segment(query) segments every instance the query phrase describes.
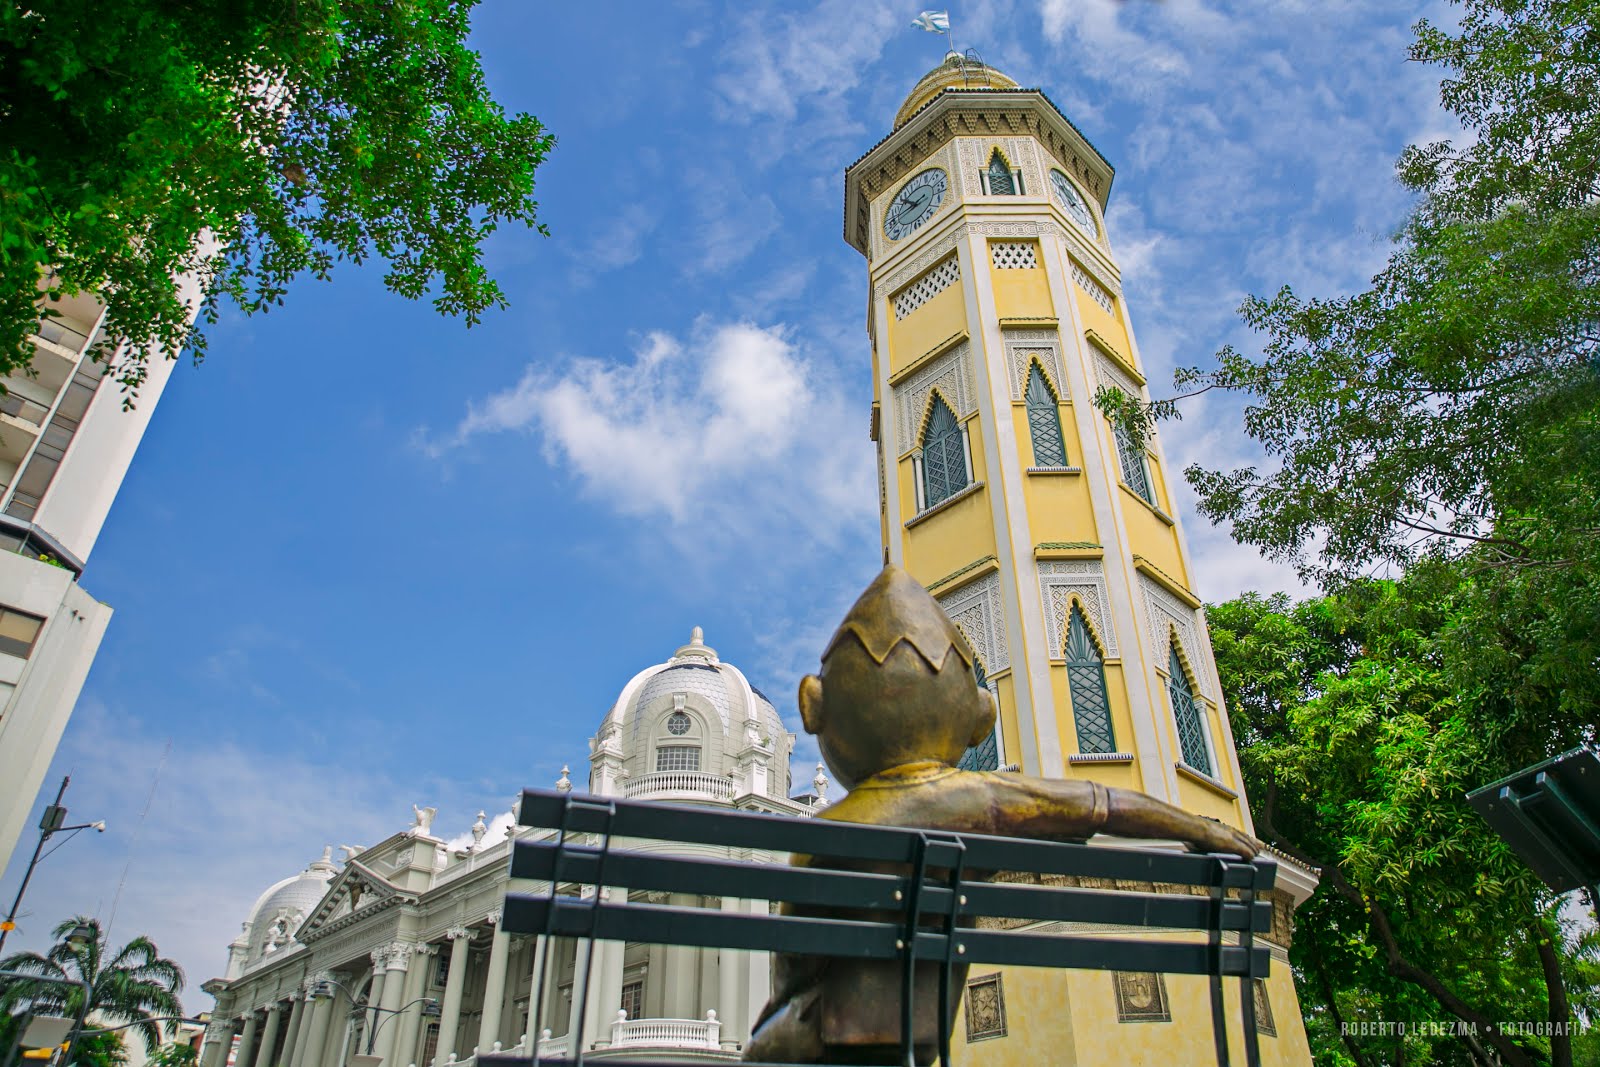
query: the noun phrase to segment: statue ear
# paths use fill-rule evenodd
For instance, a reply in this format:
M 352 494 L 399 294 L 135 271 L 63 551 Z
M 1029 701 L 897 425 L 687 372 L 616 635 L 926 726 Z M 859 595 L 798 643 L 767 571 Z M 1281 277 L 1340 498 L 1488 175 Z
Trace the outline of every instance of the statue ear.
M 989 689 L 979 687 L 982 712 L 978 717 L 978 723 L 968 743 L 969 748 L 979 746 L 997 726 L 998 702 L 996 697 Z
M 806 732 L 815 735 L 820 734 L 823 726 L 822 703 L 822 683 L 817 675 L 806 675 L 800 682 L 798 700 L 802 723 Z

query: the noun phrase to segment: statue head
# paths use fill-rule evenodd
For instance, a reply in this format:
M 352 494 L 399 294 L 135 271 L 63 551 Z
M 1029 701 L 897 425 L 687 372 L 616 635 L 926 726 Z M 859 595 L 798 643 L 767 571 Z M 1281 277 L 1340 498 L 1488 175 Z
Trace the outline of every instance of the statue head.
M 993 726 L 996 710 L 992 695 L 977 686 L 973 669 L 974 655 L 967 641 L 925 589 L 901 569 L 887 565 L 852 607 L 823 654 L 821 675 L 807 675 L 800 684 L 799 707 L 805 729 L 818 737 L 820 749 L 836 779 L 849 789 L 866 777 L 903 764 L 931 760 L 954 765 L 967 748 L 982 741 Z

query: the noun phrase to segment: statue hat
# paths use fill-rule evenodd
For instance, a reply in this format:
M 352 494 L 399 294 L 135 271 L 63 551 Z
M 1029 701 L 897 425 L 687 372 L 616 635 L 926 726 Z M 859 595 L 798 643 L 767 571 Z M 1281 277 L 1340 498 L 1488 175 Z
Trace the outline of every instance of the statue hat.
M 935 671 L 941 670 L 952 648 L 970 669 L 976 658 L 966 638 L 922 585 L 903 570 L 891 564 L 886 566 L 856 601 L 836 631 L 822 657 L 825 662 L 847 637 L 853 637 L 875 662 L 881 666 L 896 645 L 904 641 Z

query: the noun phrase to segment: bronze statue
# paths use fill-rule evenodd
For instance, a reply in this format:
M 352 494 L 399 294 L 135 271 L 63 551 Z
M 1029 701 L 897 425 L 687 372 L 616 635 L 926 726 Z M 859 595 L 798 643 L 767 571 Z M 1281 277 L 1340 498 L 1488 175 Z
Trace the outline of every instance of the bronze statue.
M 973 651 L 927 590 L 899 568 L 886 567 L 853 606 L 823 654 L 821 676 L 805 676 L 798 694 L 804 728 L 814 735 L 832 773 L 850 792 L 818 817 L 849 822 L 1061 840 L 1084 840 L 1096 833 L 1184 841 L 1198 850 L 1254 857 L 1258 844 L 1242 833 L 1137 792 L 1076 780 L 1055 780 L 1010 773 L 966 772 L 953 767 L 969 746 L 982 742 L 996 722 L 993 697 L 975 684 Z M 900 967 L 894 962 L 781 955 L 774 962 L 774 991 L 743 1054 L 747 1061 L 787 1063 L 887 1063 L 895 1060 L 900 1042 Z M 918 1062 L 931 1062 L 937 1047 L 937 981 L 934 966 L 918 964 L 914 1002 L 914 1040 Z M 837 861 L 796 855 L 793 864 L 838 866 Z M 951 985 L 953 999 L 966 984 L 963 965 Z M 794 914 L 838 914 L 796 907 Z

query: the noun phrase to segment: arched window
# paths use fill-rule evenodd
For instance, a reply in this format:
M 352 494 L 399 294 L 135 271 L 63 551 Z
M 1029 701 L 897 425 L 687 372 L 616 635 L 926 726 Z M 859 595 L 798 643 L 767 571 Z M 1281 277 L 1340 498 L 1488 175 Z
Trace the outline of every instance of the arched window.
M 1208 775 L 1213 773 L 1205 736 L 1205 726 L 1188 678 L 1182 665 L 1175 640 L 1170 653 L 1168 688 L 1176 723 L 1182 758 L 1189 766 Z
M 1116 751 L 1113 726 L 1109 709 L 1102 656 L 1090 636 L 1086 621 L 1080 608 L 1074 604 L 1070 613 L 1065 651 L 1071 703 L 1075 721 L 1080 753 L 1112 753 Z
M 1034 465 L 1040 467 L 1066 467 L 1067 463 L 1057 398 L 1051 391 L 1039 365 L 1032 363 L 1025 397 L 1029 424 L 1033 447 Z
M 1151 505 L 1155 504 L 1151 483 L 1145 461 L 1144 450 L 1133 438 L 1127 427 L 1121 420 L 1114 418 L 1111 421 L 1123 482 L 1141 498 Z
M 991 195 L 1017 195 L 1020 191 L 1015 176 L 1000 151 L 995 149 L 991 157 L 986 173 L 987 192 Z
M 926 506 L 931 507 L 952 496 L 968 485 L 968 477 L 963 438 L 960 427 L 953 412 L 942 398 L 937 397 L 922 438 L 923 455 L 922 459 Z
M 975 771 L 993 771 L 999 769 L 998 745 L 998 720 L 995 726 L 983 741 L 967 750 L 960 759 L 957 766 L 962 770 Z M 981 660 L 974 659 L 973 667 L 976 683 L 981 690 L 987 691 L 987 676 Z

